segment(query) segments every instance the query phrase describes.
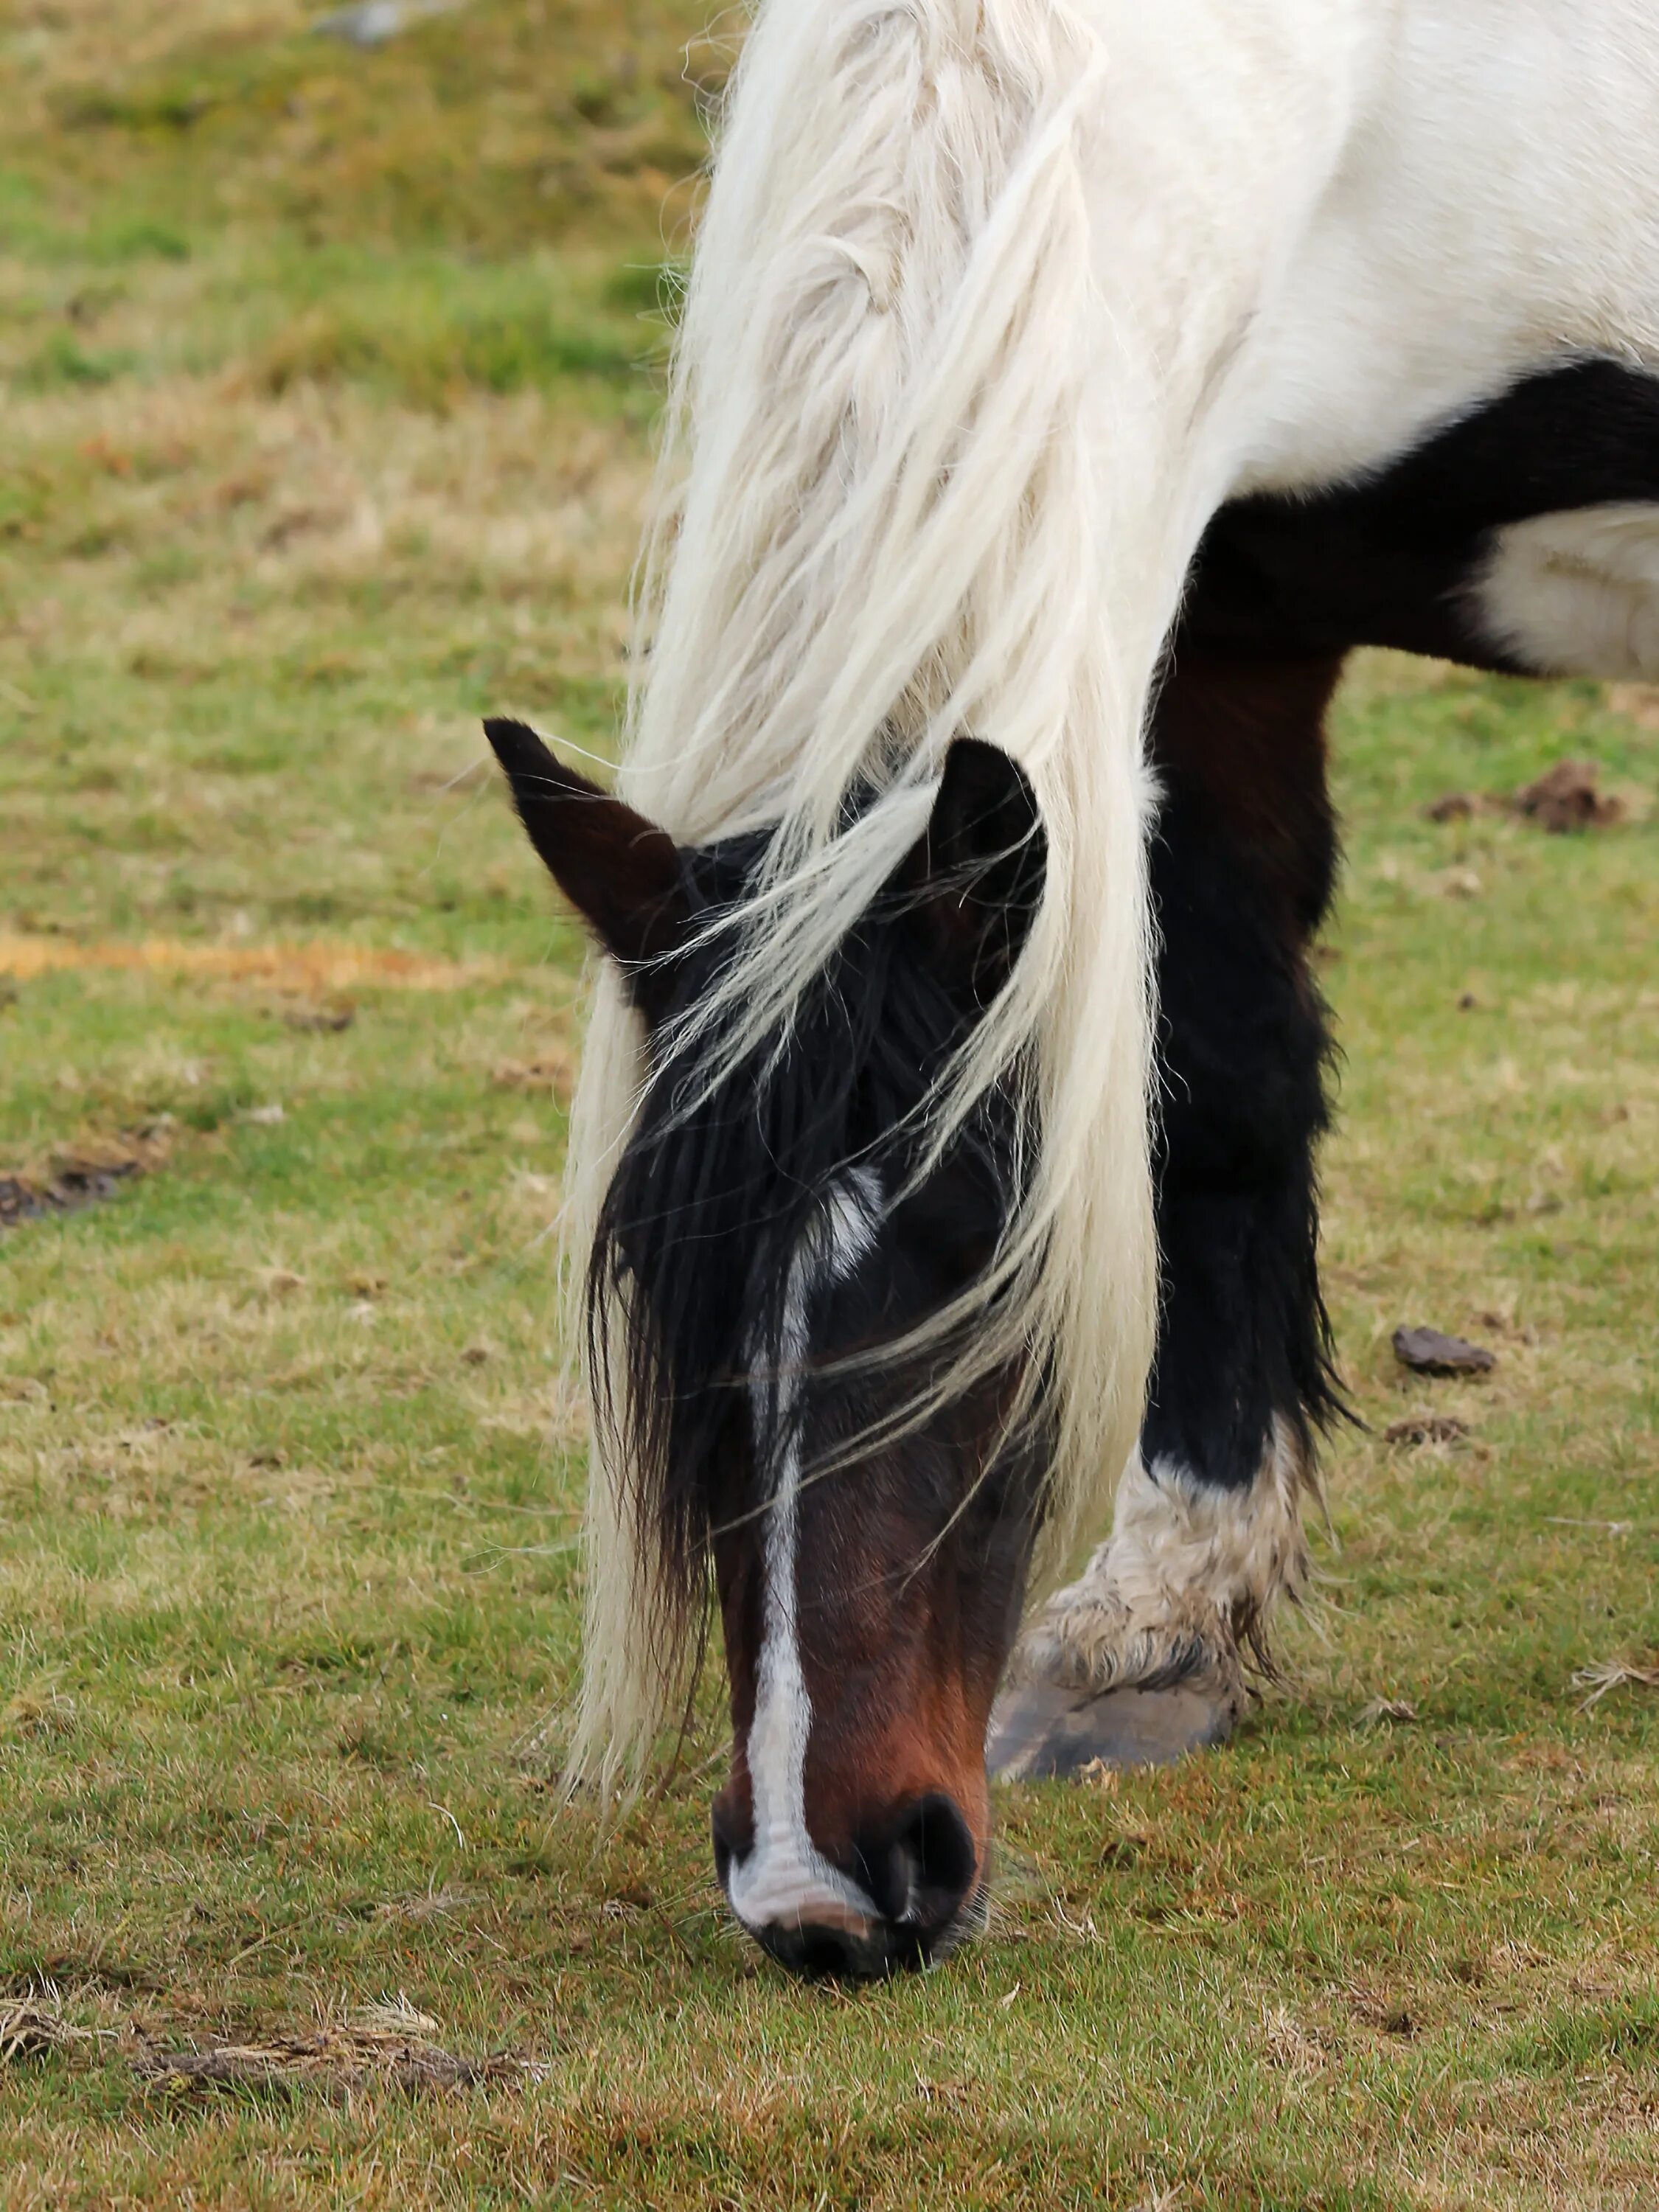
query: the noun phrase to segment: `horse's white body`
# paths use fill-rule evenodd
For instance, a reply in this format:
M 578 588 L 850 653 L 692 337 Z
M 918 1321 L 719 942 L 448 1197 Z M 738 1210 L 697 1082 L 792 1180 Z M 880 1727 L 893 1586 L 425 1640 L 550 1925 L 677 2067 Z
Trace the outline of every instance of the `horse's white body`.
M 1465 0 L 1455 6 L 1416 4 L 1285 9 L 1286 17 L 1346 16 L 1357 29 L 1351 76 L 1328 87 L 1328 113 L 1342 124 L 1334 160 L 1316 165 L 1305 222 L 1281 243 L 1282 267 L 1264 283 L 1235 385 L 1240 415 L 1229 491 L 1291 488 L 1351 477 L 1416 441 L 1428 424 L 1466 409 L 1553 356 L 1577 350 L 1659 361 L 1659 24 L 1642 0 Z
M 1145 380 L 1135 412 L 1163 461 L 1153 495 L 1179 499 L 1186 510 L 1178 578 L 1207 517 L 1230 495 L 1313 489 L 1364 476 L 1546 362 L 1582 353 L 1659 368 L 1659 18 L 1644 0 L 1288 0 L 1243 9 L 1225 0 L 1168 0 L 1153 10 L 1125 0 L 1095 0 L 1089 10 L 1108 57 L 1090 191 L 1096 277 L 1115 321 L 1133 319 L 1123 365 Z M 1616 537 L 1589 532 L 1591 556 L 1613 575 L 1659 580 L 1633 515 Z
M 1216 507 L 1240 491 L 1318 487 L 1366 471 L 1544 363 L 1590 352 L 1659 367 L 1659 21 L 1650 0 L 763 0 L 727 113 L 678 350 L 665 511 L 648 598 L 654 650 L 636 711 L 625 790 L 679 836 L 697 839 L 780 819 L 775 893 L 734 984 L 754 1032 L 777 1017 L 916 832 L 945 741 L 965 726 L 1007 746 L 1033 778 L 1049 840 L 1048 895 L 1018 976 L 942 1102 L 953 1113 L 1030 1041 L 1042 1060 L 1042 1163 L 987 1358 L 1022 1334 L 1051 1347 L 1062 1389 L 1061 1498 L 1049 1567 L 1104 1505 L 1135 1436 L 1155 1300 L 1145 1109 L 1148 1061 L 1140 728 L 1193 551 Z M 1641 510 L 1611 526 L 1569 517 L 1513 532 L 1487 582 L 1490 620 L 1546 661 L 1659 671 L 1659 532 Z M 638 1630 L 650 1583 L 620 1505 L 621 1469 L 595 1468 L 588 1688 L 577 1759 L 602 1767 L 649 1734 L 673 1687 L 673 1655 L 647 1654 Z M 579 1221 L 603 1186 L 636 1083 L 634 1022 L 611 986 L 592 1031 L 575 1134 Z M 888 792 L 851 837 L 831 835 L 848 787 L 872 774 Z

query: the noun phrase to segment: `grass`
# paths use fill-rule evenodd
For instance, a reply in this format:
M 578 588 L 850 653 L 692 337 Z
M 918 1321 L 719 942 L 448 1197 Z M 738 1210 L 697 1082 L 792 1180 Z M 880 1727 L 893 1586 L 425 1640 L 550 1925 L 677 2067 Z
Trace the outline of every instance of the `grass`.
M 1435 826 L 1419 809 L 1447 787 L 1507 790 L 1569 751 L 1639 799 L 1659 782 L 1654 694 L 1502 684 L 1376 658 L 1355 672 L 1336 718 L 1348 885 L 1323 972 L 1344 1036 L 1343 1125 L 1328 1156 L 1328 1272 L 1344 1364 L 1368 1428 L 1335 1442 L 1319 1605 L 1288 1633 L 1295 1677 L 1229 1750 L 1171 1771 L 1004 1796 L 1001 1890 L 990 1937 L 938 1976 L 859 1995 L 793 1988 L 735 1940 L 717 1909 L 705 1836 L 708 1776 L 682 1778 L 602 1844 L 589 1814 L 560 1814 L 529 1740 L 574 1666 L 580 1431 L 559 1382 L 550 1250 L 579 957 L 480 759 L 479 712 L 514 708 L 603 752 L 623 683 L 620 611 L 643 480 L 665 196 L 696 162 L 697 106 L 678 59 L 693 11 L 483 0 L 368 56 L 313 36 L 280 0 L 112 0 L 96 11 L 21 0 L 0 33 L 7 131 L 0 235 L 0 1176 L 139 1146 L 154 1167 L 102 1205 L 0 1232 L 0 2192 L 5 2205 L 568 2204 L 1644 2207 L 1659 2176 L 1659 1698 L 1634 1680 L 1584 1708 L 1578 1669 L 1659 1657 L 1655 1489 L 1659 831 L 1650 813 L 1579 839 L 1491 817 Z M 1476 1335 L 1499 1353 L 1486 1380 L 1409 1382 L 1387 1340 L 1412 1320 Z M 1469 1424 L 1454 1445 L 1389 1446 L 1388 1423 L 1427 1409 Z M 228 2044 L 245 2055 L 194 2072 L 173 2055 Z M 720 1749 L 713 1691 L 696 1755 Z

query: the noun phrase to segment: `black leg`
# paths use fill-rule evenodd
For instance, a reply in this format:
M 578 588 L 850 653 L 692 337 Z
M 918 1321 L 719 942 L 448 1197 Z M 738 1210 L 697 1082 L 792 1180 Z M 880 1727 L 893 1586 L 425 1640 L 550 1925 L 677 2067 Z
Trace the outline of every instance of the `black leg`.
M 1337 1408 L 1318 1280 L 1316 1146 L 1326 1126 L 1327 1016 L 1310 966 L 1310 939 L 1329 902 L 1337 849 L 1325 778 L 1322 721 L 1336 664 L 1236 667 L 1200 662 L 1173 672 L 1154 726 L 1154 753 L 1164 795 L 1152 849 L 1152 898 L 1158 934 L 1159 1066 L 1163 1104 L 1154 1160 L 1164 1305 L 1142 1439 L 1143 1462 L 1226 1491 L 1249 1487 L 1282 1434 L 1310 1466 L 1314 1430 Z

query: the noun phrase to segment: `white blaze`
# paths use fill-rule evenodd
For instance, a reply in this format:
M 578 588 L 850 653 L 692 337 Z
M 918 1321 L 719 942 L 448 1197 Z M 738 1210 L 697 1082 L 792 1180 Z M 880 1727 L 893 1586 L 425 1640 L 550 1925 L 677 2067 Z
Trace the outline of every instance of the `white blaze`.
M 777 1376 L 755 1377 L 750 1386 L 757 1453 L 763 1458 L 780 1433 L 786 1437 L 774 1499 L 766 1517 L 763 1638 L 747 1753 L 754 1821 L 753 1847 L 729 1875 L 728 1894 L 734 1912 L 750 1930 L 776 1924 L 838 1926 L 858 1935 L 882 1917 L 871 1898 L 820 1854 L 806 1829 L 803 1774 L 812 1713 L 802 1668 L 798 1631 L 797 1534 L 801 1476 L 800 1443 L 791 1418 L 808 1346 L 811 1302 L 825 1287 L 847 1275 L 872 1243 L 879 1193 L 873 1175 L 860 1170 L 837 1186 L 804 1236 L 793 1260 L 778 1340 Z

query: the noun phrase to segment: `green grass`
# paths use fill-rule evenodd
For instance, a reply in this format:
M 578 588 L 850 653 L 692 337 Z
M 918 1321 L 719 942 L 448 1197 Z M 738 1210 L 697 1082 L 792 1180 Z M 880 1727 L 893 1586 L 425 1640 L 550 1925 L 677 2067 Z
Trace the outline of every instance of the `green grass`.
M 664 194 L 696 161 L 696 110 L 675 57 L 700 15 L 486 0 L 367 58 L 313 37 L 282 1 L 63 10 L 41 0 L 0 29 L 9 132 L 0 209 L 0 1175 L 149 1130 L 166 1164 L 89 1212 L 0 1233 L 0 2002 L 36 2000 L 45 2046 L 0 2062 L 0 2203 L 74 2204 L 1525 2207 L 1647 2206 L 1659 2175 L 1659 1698 L 1628 1686 L 1583 1710 L 1579 1668 L 1657 1656 L 1654 1312 L 1659 1285 L 1659 831 L 1650 814 L 1582 839 L 1488 817 L 1437 827 L 1419 810 L 1445 788 L 1509 789 L 1567 751 L 1639 798 L 1659 782 L 1654 694 L 1498 684 L 1376 658 L 1358 670 L 1339 708 L 1336 756 L 1351 864 L 1323 977 L 1341 1019 L 1343 1126 L 1329 1152 L 1327 1267 L 1344 1367 L 1368 1429 L 1334 1442 L 1318 1605 L 1286 1635 L 1295 1674 L 1229 1750 L 1171 1771 L 1002 1797 L 999 1903 L 989 1937 L 934 1977 L 859 1994 L 794 1988 L 735 1939 L 717 1907 L 705 1833 L 711 1775 L 684 1776 L 602 1843 L 589 1812 L 559 1813 L 530 1736 L 568 1689 L 575 1660 L 581 1436 L 560 1379 L 550 1244 L 579 956 L 482 761 L 476 716 L 514 706 L 603 752 L 623 686 L 621 608 L 644 477 Z M 148 2055 L 237 2038 L 282 2050 L 323 2021 L 343 2051 L 401 1994 L 459 2055 L 511 2051 L 529 2070 L 454 2093 L 277 2063 L 262 2087 L 151 2080 Z M 1408 1382 L 1387 1340 L 1411 1320 L 1478 1335 L 1500 1355 L 1485 1382 Z M 1424 1407 L 1470 1423 L 1457 1447 L 1388 1447 L 1386 1424 Z M 721 1748 L 714 1684 L 693 1757 Z

